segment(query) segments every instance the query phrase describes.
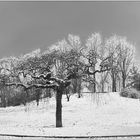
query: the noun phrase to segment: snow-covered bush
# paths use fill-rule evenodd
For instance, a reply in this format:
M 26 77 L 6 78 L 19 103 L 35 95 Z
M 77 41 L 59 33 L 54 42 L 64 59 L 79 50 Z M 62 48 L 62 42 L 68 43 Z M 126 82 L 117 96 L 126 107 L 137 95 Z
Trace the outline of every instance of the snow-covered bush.
M 121 90 L 120 95 L 120 96 L 125 97 L 131 98 L 138 99 L 140 98 L 140 92 L 133 88 L 125 88 Z

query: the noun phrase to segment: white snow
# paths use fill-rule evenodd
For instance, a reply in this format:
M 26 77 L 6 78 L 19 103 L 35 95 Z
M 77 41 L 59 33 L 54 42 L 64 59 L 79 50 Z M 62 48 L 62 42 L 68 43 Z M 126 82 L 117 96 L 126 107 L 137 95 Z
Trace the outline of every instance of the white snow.
M 67 102 L 66 97 L 67 96 L 63 96 L 63 118 L 62 116 L 63 124 L 63 128 L 55 128 L 55 98 L 41 100 L 39 106 L 36 105 L 36 101 L 31 103 L 26 106 L 10 107 L 4 108 L 0 108 L 0 134 L 36 135 L 55 136 L 84 136 L 105 135 L 128 134 L 140 134 L 140 101 L 137 99 L 132 99 L 128 98 L 120 97 L 118 93 L 101 93 L 92 95 L 88 93 L 84 93 L 83 97 L 79 98 L 75 95 L 70 96 L 70 102 Z

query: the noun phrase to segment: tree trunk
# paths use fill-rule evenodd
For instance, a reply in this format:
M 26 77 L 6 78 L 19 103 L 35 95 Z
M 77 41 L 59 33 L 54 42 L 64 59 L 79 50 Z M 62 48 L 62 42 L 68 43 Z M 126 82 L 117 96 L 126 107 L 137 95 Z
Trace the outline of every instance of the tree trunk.
M 5 92 L 5 88 L 3 88 L 1 98 L 2 103 L 2 107 L 6 107 L 6 99 Z
M 125 88 L 125 79 L 123 79 L 122 82 L 123 86 L 122 84 L 123 88 Z
M 101 92 L 104 93 L 104 83 L 102 82 Z
M 73 93 L 77 93 L 77 79 L 73 79 L 73 84 L 72 82 L 73 88 Z
M 78 98 L 81 98 L 81 78 L 77 79 L 77 88 Z
M 93 93 L 97 92 L 96 91 L 96 84 L 94 82 L 93 87 Z
M 56 95 L 56 127 L 62 127 L 62 99 L 63 89 L 58 89 Z
M 46 92 L 45 96 L 43 97 L 47 97 L 51 98 L 52 97 L 50 88 L 46 88 L 45 92 Z
M 113 73 L 112 80 L 112 92 L 116 92 L 116 79 L 114 74 Z
M 125 69 L 126 59 L 123 60 L 123 64 L 122 77 L 122 87 L 125 88 L 125 84 L 126 76 L 126 69 L 125 71 L 126 67 Z
M 66 94 L 67 100 L 68 103 L 70 100 L 70 95 Z
M 125 80 L 126 82 L 125 74 L 122 74 L 122 87 L 125 88 Z
M 52 90 L 48 89 L 49 98 L 51 98 L 52 97 L 51 92 L 51 91 Z
M 96 93 L 96 83 L 94 83 L 93 86 L 94 90 L 93 88 L 93 93 Z M 94 73 L 93 78 L 95 82 L 96 80 L 96 75 Z M 95 67 L 94 70 L 95 72 Z

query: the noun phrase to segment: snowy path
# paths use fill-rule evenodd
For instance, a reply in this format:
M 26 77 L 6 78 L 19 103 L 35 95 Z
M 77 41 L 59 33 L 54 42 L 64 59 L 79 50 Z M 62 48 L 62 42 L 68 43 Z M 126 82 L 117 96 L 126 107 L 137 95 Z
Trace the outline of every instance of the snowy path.
M 32 103 L 26 106 L 27 107 L 21 106 L 16 107 L 0 108 L 0 134 L 15 134 L 30 135 L 53 136 L 83 136 L 106 135 L 129 134 L 140 134 L 140 101 L 135 99 L 130 99 L 121 97 L 116 93 L 105 94 L 100 94 L 99 96 L 93 95 L 95 96 L 87 95 L 80 99 L 78 99 L 75 95 L 71 97 L 70 102 L 67 102 L 65 95 L 63 98 L 63 128 L 55 128 L 55 100 L 53 97 L 50 101 L 44 100 L 41 101 L 39 106 L 37 108 L 36 103 Z M 96 96 L 96 102 L 94 100 Z

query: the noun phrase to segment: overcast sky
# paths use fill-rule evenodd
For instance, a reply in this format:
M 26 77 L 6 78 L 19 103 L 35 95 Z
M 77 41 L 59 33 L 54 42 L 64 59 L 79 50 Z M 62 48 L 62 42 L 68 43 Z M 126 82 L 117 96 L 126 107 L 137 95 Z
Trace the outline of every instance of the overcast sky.
M 140 2 L 25 2 L 27 1 L 22 2 L 0 2 L 0 58 L 7 56 L 24 54 L 33 50 L 39 48 L 43 49 L 52 44 L 64 38 L 70 33 L 78 35 L 83 39 L 84 39 L 94 32 L 98 32 L 102 34 L 106 38 L 114 34 L 125 36 L 132 42 L 136 43 L 136 58 L 140 63 Z

